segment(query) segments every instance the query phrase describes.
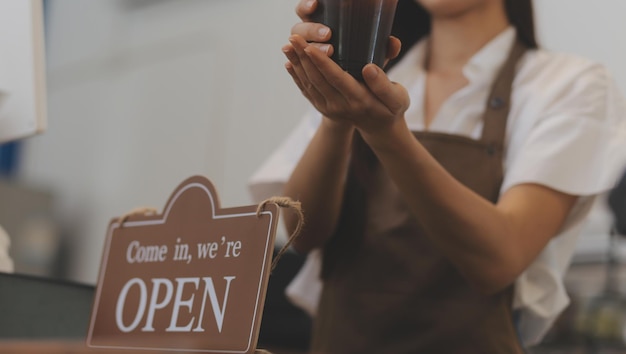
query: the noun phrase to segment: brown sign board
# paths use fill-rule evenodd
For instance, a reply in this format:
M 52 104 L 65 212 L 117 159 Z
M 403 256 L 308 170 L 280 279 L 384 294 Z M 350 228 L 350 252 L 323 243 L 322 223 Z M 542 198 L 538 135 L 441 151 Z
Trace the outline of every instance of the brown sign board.
M 221 209 L 216 191 L 209 180 L 200 176 L 193 176 L 179 185 L 168 200 L 161 215 L 132 215 L 122 224 L 115 218 L 109 225 L 87 339 L 88 346 L 104 348 L 163 350 L 212 353 L 255 353 L 267 286 L 278 218 L 278 205 L 268 203 L 262 213 L 257 215 L 257 206 L 249 206 Z

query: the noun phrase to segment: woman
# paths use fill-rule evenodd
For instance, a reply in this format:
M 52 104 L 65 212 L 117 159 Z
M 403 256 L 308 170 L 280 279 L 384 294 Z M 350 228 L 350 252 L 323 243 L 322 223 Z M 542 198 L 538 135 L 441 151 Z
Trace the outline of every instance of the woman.
M 611 188 L 624 158 L 624 102 L 603 67 L 589 61 L 536 49 L 530 0 L 415 0 L 400 2 L 395 32 L 400 38 L 390 39 L 390 60 L 405 50 L 388 74 L 371 63 L 363 69 L 364 83 L 357 82 L 329 59 L 333 49 L 325 43 L 332 35 L 324 25 L 308 22 L 317 4 L 309 0 L 300 2 L 296 10 L 303 22 L 295 25 L 284 52 L 288 60 L 285 68 L 317 112 L 305 121 L 253 179 L 253 193 L 261 182 L 275 182 L 288 175 L 283 194 L 302 201 L 307 223 L 294 247 L 301 253 L 323 248 L 323 288 L 313 334 L 313 352 L 332 353 L 523 353 L 516 329 L 520 329 L 524 345 L 537 342 L 568 301 L 560 278 L 568 264 L 581 223 L 596 195 Z M 301 157 L 295 153 L 303 140 L 309 142 Z M 285 217 L 288 228 L 294 228 L 295 219 Z

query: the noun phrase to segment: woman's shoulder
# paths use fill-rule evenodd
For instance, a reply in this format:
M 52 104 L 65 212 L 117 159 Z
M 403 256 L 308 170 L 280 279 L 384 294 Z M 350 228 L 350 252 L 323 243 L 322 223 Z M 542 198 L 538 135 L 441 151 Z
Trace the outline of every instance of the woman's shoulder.
M 577 55 L 540 49 L 527 52 L 520 62 L 514 84 L 514 88 L 518 94 L 519 103 L 528 107 L 533 107 L 545 114 L 565 111 L 575 115 L 586 115 L 595 119 L 601 119 L 606 116 L 607 111 L 623 105 L 623 98 L 614 80 L 604 65 L 596 61 Z
M 625 161 L 626 106 L 615 82 L 602 64 L 580 56 L 543 50 L 528 51 L 520 63 L 513 92 L 511 112 L 508 123 L 507 176 L 502 188 L 507 188 L 518 183 L 538 183 L 574 195 L 593 195 L 606 190 L 613 184 Z
M 559 86 L 566 87 L 575 81 L 579 84 L 602 84 L 606 85 L 610 79 L 607 69 L 602 63 L 593 60 L 579 55 L 569 53 L 553 51 L 545 49 L 536 49 L 528 51 L 521 61 L 518 68 L 518 77 L 520 81 L 533 86 Z

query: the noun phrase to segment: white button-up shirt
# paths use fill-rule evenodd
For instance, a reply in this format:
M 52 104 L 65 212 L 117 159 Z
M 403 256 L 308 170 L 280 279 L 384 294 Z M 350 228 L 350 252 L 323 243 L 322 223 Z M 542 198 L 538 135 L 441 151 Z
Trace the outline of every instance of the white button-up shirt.
M 590 209 L 595 196 L 612 188 L 626 165 L 626 102 L 603 65 L 585 59 L 540 49 L 528 51 L 520 60 L 514 82 L 505 141 L 503 194 L 515 184 L 534 183 L 580 197 L 561 229 L 534 261 L 515 282 L 514 308 L 520 311 L 519 327 L 524 345 L 530 345 L 539 342 L 552 323 L 568 304 L 569 300 L 563 282 L 563 276 L 571 260 L 582 224 Z M 462 71 L 470 83 L 455 93 L 444 102 L 429 127 L 429 131 L 461 135 L 479 139 L 483 128 L 482 118 L 492 83 L 516 38 L 515 28 L 509 27 L 485 46 L 469 60 Z M 283 183 L 287 180 L 316 130 L 322 117 L 318 112 L 310 112 L 285 141 L 252 177 L 250 187 L 254 200 L 261 200 L 271 195 L 281 195 Z M 400 62 L 389 72 L 390 79 L 406 86 L 412 102 L 405 116 L 410 130 L 424 131 L 424 104 L 426 73 L 423 66 L 428 40 L 423 40 L 412 48 Z M 305 266 L 288 291 L 294 301 L 314 313 L 320 287 L 317 275 L 319 268 L 319 253 L 313 253 Z

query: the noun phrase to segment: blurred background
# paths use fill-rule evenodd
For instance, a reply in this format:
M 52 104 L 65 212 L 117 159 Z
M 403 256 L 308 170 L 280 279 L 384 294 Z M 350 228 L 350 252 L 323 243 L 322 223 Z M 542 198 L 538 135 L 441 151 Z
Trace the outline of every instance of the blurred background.
M 308 106 L 283 68 L 285 59 L 280 49 L 286 42 L 291 26 L 298 20 L 294 12 L 297 0 L 44 0 L 48 106 L 48 130 L 43 134 L 0 147 L 0 223 L 11 236 L 15 271 L 95 285 L 106 231 L 110 219 L 141 205 L 162 209 L 172 190 L 189 175 L 202 174 L 215 184 L 224 207 L 251 204 L 246 180 L 295 125 Z M 599 200 L 581 241 L 567 282 L 575 300 L 566 324 L 553 330 L 552 341 L 557 342 L 574 331 L 593 331 L 592 336 L 622 340 L 626 328 L 619 294 L 626 281 L 620 271 L 625 248 L 619 238 L 610 239 L 612 219 L 603 200 Z M 535 0 L 540 44 L 549 49 L 578 54 L 604 63 L 616 78 L 622 91 L 626 91 L 626 41 L 625 2 L 612 0 Z M 580 308 L 598 307 L 599 297 L 621 311 L 611 311 L 610 326 L 587 328 L 590 316 Z
M 57 271 L 53 275 L 95 284 L 106 230 L 110 219 L 138 206 L 152 206 L 161 210 L 173 189 L 188 176 L 203 174 L 217 186 L 223 207 L 250 204 L 246 186 L 247 179 L 298 120 L 306 106 L 283 69 L 284 57 L 280 49 L 285 44 L 291 26 L 297 19 L 294 13 L 295 0 L 254 1 L 248 0 L 107 0 L 103 1 L 47 0 L 45 4 L 48 104 L 48 130 L 42 135 L 23 140 L 15 150 L 8 178 L 18 191 L 16 197 L 27 196 L 35 200 L 19 207 L 33 210 L 16 211 L 16 198 L 3 192 L 1 199 L 9 211 L 29 220 L 21 225 L 0 221 L 13 239 L 12 253 L 16 262 L 16 271 Z M 43 231 L 45 222 L 51 220 L 50 243 L 22 246 L 22 242 L 42 243 L 44 236 L 23 235 Z M 33 252 L 60 252 L 63 256 L 56 268 L 44 263 L 54 260 L 50 255 L 38 260 L 33 258 Z

